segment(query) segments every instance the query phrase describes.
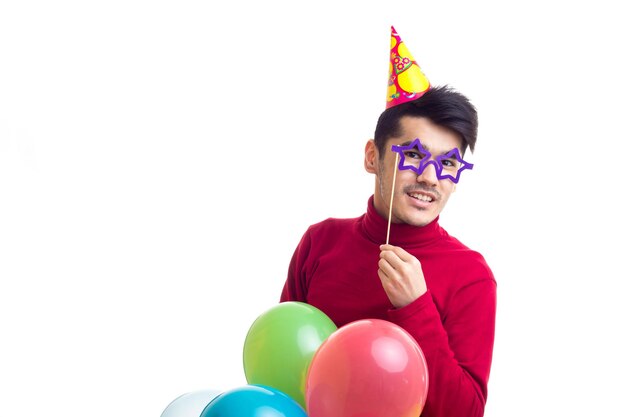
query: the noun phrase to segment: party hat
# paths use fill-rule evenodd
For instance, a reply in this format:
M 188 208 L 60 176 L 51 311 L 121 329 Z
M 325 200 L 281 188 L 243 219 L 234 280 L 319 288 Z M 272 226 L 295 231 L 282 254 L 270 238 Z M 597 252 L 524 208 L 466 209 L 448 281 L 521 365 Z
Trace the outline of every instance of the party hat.
M 386 109 L 409 101 L 417 99 L 423 95 L 430 87 L 430 83 L 392 25 L 391 30 L 390 61 Z

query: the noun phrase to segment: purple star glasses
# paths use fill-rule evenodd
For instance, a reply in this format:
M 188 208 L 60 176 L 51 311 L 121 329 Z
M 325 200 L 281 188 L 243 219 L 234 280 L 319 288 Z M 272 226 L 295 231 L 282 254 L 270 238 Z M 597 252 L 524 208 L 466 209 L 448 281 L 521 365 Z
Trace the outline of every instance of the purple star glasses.
M 432 164 L 435 168 L 438 180 L 449 179 L 456 184 L 459 180 L 461 172 L 465 170 L 471 170 L 474 165 L 463 160 L 457 147 L 444 154 L 432 158 L 432 154 L 424 148 L 418 138 L 406 146 L 396 145 L 392 145 L 391 149 L 399 154 L 400 160 L 399 159 L 398 169 L 403 170 L 409 169 L 421 175 L 428 165 Z

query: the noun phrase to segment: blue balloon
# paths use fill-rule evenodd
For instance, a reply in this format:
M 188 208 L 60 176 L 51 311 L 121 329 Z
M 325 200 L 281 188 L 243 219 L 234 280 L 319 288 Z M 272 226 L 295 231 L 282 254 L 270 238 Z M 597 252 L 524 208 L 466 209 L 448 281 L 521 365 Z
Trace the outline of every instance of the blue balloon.
M 303 408 L 294 400 L 284 393 L 280 391 L 270 387 L 259 385 L 248 385 L 232 389 L 221 394 L 211 401 L 203 410 L 199 417 L 307 417 Z

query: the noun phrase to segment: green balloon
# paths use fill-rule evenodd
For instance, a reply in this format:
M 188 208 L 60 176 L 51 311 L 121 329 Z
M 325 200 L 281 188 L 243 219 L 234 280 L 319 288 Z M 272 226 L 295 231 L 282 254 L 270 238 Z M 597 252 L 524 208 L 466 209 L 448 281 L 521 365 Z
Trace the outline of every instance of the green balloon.
M 320 346 L 337 328 L 333 322 L 325 313 L 313 306 L 302 302 L 283 302 L 271 308 L 259 316 L 253 323 L 247 334 L 244 345 L 243 356 L 244 371 L 248 383 L 268 386 L 283 392 L 297 402 L 305 409 L 305 388 L 308 369 L 314 355 Z

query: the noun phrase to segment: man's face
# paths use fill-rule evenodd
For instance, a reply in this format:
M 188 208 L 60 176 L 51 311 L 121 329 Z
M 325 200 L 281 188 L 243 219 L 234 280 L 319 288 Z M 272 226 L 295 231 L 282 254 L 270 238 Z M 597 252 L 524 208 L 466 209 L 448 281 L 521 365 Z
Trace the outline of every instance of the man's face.
M 365 160 L 366 171 L 376 174 L 376 186 L 374 196 L 374 205 L 379 214 L 387 219 L 388 215 L 394 172 L 397 168 L 396 161 L 396 153 L 391 150 L 391 145 L 406 145 L 418 138 L 425 149 L 435 157 L 448 152 L 455 148 L 461 149 L 462 143 L 461 136 L 451 130 L 435 124 L 426 118 L 405 116 L 400 121 L 402 132 L 401 136 L 391 138 L 387 141 L 382 161 L 373 141 L 369 141 L 366 147 Z M 434 164 L 428 164 L 423 172 L 419 175 L 410 170 L 397 170 L 391 222 L 396 223 L 404 223 L 416 226 L 425 226 L 434 220 L 441 212 L 455 188 L 455 184 L 449 179 L 438 180 Z

